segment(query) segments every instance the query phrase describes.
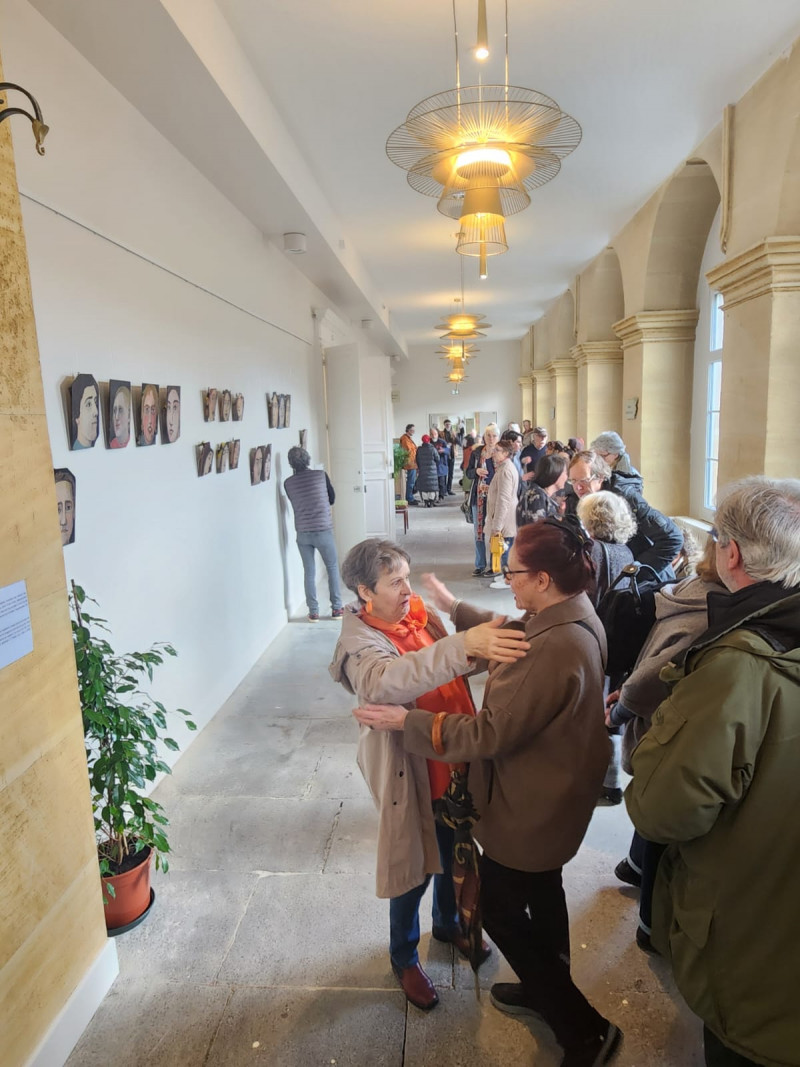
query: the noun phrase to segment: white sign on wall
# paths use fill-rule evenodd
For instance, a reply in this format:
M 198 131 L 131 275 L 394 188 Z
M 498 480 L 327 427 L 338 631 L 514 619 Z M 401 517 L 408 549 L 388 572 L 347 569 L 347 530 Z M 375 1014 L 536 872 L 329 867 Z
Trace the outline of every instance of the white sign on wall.
M 33 640 L 29 606 L 25 580 L 19 581 L 0 589 L 0 670 L 33 651 Z

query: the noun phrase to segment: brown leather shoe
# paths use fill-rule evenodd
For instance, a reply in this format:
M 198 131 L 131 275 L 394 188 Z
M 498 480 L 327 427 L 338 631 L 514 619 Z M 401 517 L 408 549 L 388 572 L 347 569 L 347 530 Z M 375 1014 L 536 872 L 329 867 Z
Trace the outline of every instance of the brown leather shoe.
M 458 951 L 465 959 L 469 959 L 470 949 L 468 939 L 463 936 L 460 931 L 450 932 L 434 929 L 432 933 L 434 939 L 441 942 L 453 944 Z M 491 954 L 491 949 L 485 940 L 482 939 L 479 966 L 489 958 Z
M 391 966 L 408 1000 L 423 1011 L 428 1011 L 434 1008 L 438 1003 L 439 999 L 434 986 L 430 979 L 419 963 L 401 969 L 393 965 Z

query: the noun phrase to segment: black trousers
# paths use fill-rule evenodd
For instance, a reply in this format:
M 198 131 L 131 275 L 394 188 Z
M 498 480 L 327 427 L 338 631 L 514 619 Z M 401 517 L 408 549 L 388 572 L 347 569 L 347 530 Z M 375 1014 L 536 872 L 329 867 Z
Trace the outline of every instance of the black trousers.
M 639 925 L 649 936 L 651 932 L 652 922 L 652 899 L 659 862 L 667 846 L 647 841 L 634 830 L 628 858 L 634 868 L 640 872 L 641 880 L 639 914 Z
M 448 492 L 452 492 L 452 485 L 454 476 L 455 458 L 454 445 L 451 445 L 451 452 L 448 458 L 448 467 L 447 488 Z
M 708 1067 L 757 1067 L 756 1062 L 745 1057 L 727 1046 L 706 1027 L 704 1027 L 704 1040 L 705 1062 Z
M 573 983 L 570 972 L 568 917 L 560 868 L 543 872 L 521 872 L 497 863 L 484 854 L 480 862 L 481 900 L 484 927 L 520 979 L 529 1003 L 551 1027 L 560 1045 L 566 1050 L 582 1046 L 606 1031 L 607 1023 Z

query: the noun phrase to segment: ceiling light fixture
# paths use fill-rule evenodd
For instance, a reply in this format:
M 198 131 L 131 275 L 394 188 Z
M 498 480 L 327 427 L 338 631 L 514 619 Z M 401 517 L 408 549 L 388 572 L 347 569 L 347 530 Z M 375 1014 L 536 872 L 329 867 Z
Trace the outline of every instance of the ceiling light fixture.
M 486 0 L 478 0 L 478 14 L 477 37 L 476 47 L 474 53 L 476 59 L 480 61 L 487 59 L 489 55 L 486 4 Z
M 33 115 L 21 107 L 3 106 L 8 100 L 0 98 L 0 122 L 14 115 L 22 115 L 28 118 L 31 123 L 35 140 L 36 152 L 41 155 L 45 155 L 44 140 L 50 128 L 43 122 L 43 116 L 39 104 L 32 94 L 22 87 L 14 83 L 6 82 L 0 82 L 0 92 L 7 94 L 9 90 L 21 93 L 27 98 L 33 109 Z
M 455 312 L 447 316 L 443 316 L 442 321 L 433 328 L 445 331 L 441 336 L 442 341 L 466 342 L 485 337 L 485 333 L 481 331 L 491 328 L 491 324 L 484 321 L 486 315 L 475 313 L 466 313 L 464 290 L 464 262 L 463 257 L 460 261 L 460 272 L 461 296 L 453 299 L 456 306 Z
M 580 144 L 581 128 L 575 119 L 562 111 L 553 99 L 537 91 L 510 85 L 508 70 L 508 4 L 505 0 L 505 76 L 503 84 L 461 86 L 456 14 L 453 0 L 456 71 L 456 88 L 423 99 L 409 111 L 406 121 L 389 136 L 385 149 L 391 161 L 408 172 L 407 182 L 418 192 L 438 198 L 438 211 L 461 222 L 456 250 L 461 254 L 478 257 L 481 279 L 488 275 L 487 258 L 508 251 L 504 219 L 530 206 L 530 191 L 553 179 L 560 170 L 561 160 Z M 479 0 L 479 44 L 482 5 L 485 20 L 485 0 Z

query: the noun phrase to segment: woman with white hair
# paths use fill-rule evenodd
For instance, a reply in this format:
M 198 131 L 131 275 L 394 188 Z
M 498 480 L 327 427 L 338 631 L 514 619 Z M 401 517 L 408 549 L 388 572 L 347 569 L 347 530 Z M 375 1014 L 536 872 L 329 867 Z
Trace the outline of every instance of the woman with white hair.
M 609 491 L 601 490 L 580 498 L 577 507 L 577 515 L 588 534 L 593 539 L 592 552 L 596 578 L 594 589 L 591 594 L 595 608 L 625 567 L 635 560 L 627 544 L 636 532 L 636 521 L 625 499 Z M 624 586 L 622 581 L 617 588 Z

